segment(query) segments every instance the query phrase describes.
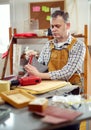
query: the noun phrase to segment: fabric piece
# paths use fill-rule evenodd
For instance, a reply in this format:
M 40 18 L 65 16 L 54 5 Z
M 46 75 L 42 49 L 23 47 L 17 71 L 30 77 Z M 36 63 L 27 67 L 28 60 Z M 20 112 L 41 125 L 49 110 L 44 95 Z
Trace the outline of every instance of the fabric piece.
M 45 117 L 41 119 L 43 120 L 41 121 L 53 124 L 63 123 L 64 122 L 68 122 L 73 120 L 82 115 L 82 113 L 75 110 L 63 108 L 61 108 L 54 106 L 49 106 L 43 111 L 45 112 L 39 113 L 35 113 L 38 115 L 43 116 Z
M 31 63 L 31 65 L 35 66 L 39 71 L 40 72 L 45 72 L 49 69 L 48 68 L 47 66 L 40 63 L 38 61 L 36 57 L 33 57 Z
M 2 54 L 2 59 L 6 57 L 7 57 L 9 52 L 7 51 Z
M 45 115 L 49 115 L 60 118 L 68 119 L 69 121 L 73 120 L 79 116 L 83 114 L 82 113 L 71 109 L 60 108 L 55 106 L 49 106 L 45 109 L 44 114 Z
M 13 35 L 15 36 L 13 37 L 33 37 L 38 35 L 34 33 L 18 33 Z
M 47 115 L 48 116 L 46 116 L 41 120 L 44 122 L 53 124 L 57 124 L 61 123 L 68 122 L 68 120 L 63 118 L 59 118 Z

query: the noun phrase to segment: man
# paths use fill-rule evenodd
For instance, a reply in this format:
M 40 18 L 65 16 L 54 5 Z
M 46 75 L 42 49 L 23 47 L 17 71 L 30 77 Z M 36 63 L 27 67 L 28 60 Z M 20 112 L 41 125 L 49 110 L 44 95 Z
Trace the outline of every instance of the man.
M 51 29 L 52 35 L 54 38 L 54 39 L 47 42 L 43 48 L 39 56 L 38 61 L 38 62 L 48 66 L 48 72 L 43 72 L 43 73 L 38 71 L 37 68 L 36 68 L 30 64 L 25 65 L 25 69 L 28 73 L 39 77 L 42 79 L 48 79 L 53 80 L 58 79 L 62 80 L 69 81 L 73 84 L 79 84 L 80 82 L 80 75 L 82 71 L 82 68 L 84 60 L 86 50 L 85 45 L 83 42 L 71 36 L 70 32 L 70 28 L 69 15 L 68 13 L 61 10 L 57 10 L 59 11 L 55 11 L 51 16 L 51 22 L 50 20 L 51 25 Z M 62 128 L 62 130 L 69 130 L 67 129 L 74 130 L 79 130 L 79 124 L 74 124 L 76 125 L 73 125 Z M 32 54 L 31 52 L 30 54 Z
M 29 64 L 28 63 L 25 67 L 25 70 L 30 74 L 37 76 L 38 76 L 42 79 L 52 79 L 50 80 L 58 79 L 62 80 L 69 81 L 73 84 L 79 84 L 80 82 L 80 73 L 82 72 L 82 68 L 84 60 L 86 48 L 85 49 L 85 44 L 81 41 L 79 41 L 75 38 L 71 36 L 70 32 L 70 28 L 69 15 L 68 13 L 60 10 L 56 11 L 52 14 L 50 24 L 51 22 L 51 28 L 52 34 L 54 38 L 53 40 L 47 42 L 43 49 L 42 50 L 38 59 L 38 63 L 39 62 L 48 66 L 48 72 L 44 73 L 39 72 L 35 67 Z
M 42 50 L 38 59 L 38 62 L 44 64 L 48 66 L 48 72 L 46 72 L 42 73 L 38 71 L 35 67 L 29 64 L 25 65 L 25 69 L 28 73 L 39 77 L 42 79 L 49 79 L 53 80 L 58 79 L 62 80 L 69 81 L 73 84 L 79 84 L 80 82 L 80 75 L 82 71 L 82 68 L 84 60 L 86 50 L 85 45 L 82 41 L 77 40 L 76 38 L 72 37 L 70 33 L 70 29 L 69 14 L 66 12 L 59 10 L 57 11 L 56 11 L 52 14 L 50 24 L 51 22 L 51 27 L 52 35 L 54 38 L 54 39 L 47 42 Z M 67 129 L 74 130 L 79 130 L 79 124 L 75 124 L 77 125 L 68 126 L 61 129 L 64 130 L 69 130 Z

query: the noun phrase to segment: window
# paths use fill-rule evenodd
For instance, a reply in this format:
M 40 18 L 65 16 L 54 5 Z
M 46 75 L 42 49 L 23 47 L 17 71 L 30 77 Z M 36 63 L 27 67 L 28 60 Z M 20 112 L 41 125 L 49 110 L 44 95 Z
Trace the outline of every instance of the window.
M 10 4 L 0 4 L 0 53 L 4 53 L 6 51 L 9 44 L 9 34 L 10 20 Z

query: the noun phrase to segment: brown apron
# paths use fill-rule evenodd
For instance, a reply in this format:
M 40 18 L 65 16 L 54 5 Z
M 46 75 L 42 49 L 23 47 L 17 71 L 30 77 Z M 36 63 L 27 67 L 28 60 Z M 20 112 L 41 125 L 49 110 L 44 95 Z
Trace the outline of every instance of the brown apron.
M 58 50 L 54 48 L 54 45 L 52 41 L 50 44 L 51 54 L 50 59 L 48 65 L 48 71 L 53 71 L 61 69 L 67 64 L 68 59 L 69 55 L 69 52 L 70 50 L 77 40 L 76 38 L 73 38 L 71 42 L 68 46 L 68 47 L 61 50 Z M 81 82 L 80 78 L 80 74 L 79 76 L 76 72 L 68 81 L 72 83 L 73 84 L 79 84 Z

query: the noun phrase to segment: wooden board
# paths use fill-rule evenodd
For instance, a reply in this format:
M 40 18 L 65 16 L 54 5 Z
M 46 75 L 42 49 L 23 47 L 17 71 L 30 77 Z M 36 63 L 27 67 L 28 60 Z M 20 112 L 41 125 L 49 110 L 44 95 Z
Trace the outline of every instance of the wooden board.
M 54 81 L 48 80 L 43 80 L 41 83 L 34 85 L 25 86 L 21 86 L 17 87 L 20 89 L 24 89 L 28 91 L 33 94 L 40 94 L 51 91 L 52 90 L 53 90 L 63 87 L 67 85 L 67 82 L 63 81 L 53 80 Z

